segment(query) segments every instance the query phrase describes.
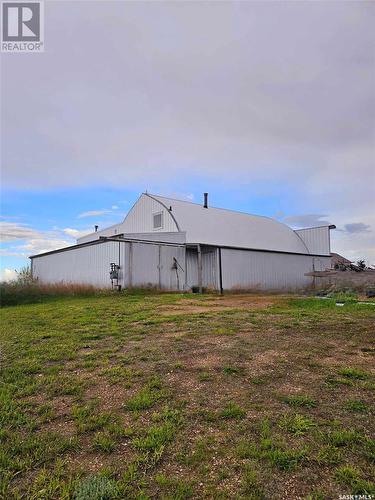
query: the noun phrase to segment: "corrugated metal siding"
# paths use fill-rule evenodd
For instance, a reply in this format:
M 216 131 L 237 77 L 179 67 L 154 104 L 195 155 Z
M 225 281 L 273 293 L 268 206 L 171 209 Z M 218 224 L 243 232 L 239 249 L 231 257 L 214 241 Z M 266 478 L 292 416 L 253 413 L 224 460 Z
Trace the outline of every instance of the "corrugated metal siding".
M 202 249 L 202 283 L 203 287 L 218 289 L 217 274 L 217 249 Z
M 158 201 L 146 195 L 142 195 L 129 212 L 123 222 L 102 230 L 77 239 L 77 243 L 82 243 L 92 241 L 97 239 L 101 236 L 112 236 L 116 234 L 127 233 L 153 233 L 176 232 L 178 231 L 176 224 L 168 209 L 167 209 Z M 163 212 L 163 227 L 156 230 L 153 227 L 153 214 Z
M 180 246 L 141 243 L 115 242 L 110 241 L 83 247 L 75 248 L 60 252 L 33 258 L 33 275 L 42 282 L 49 283 L 74 283 L 87 284 L 99 287 L 111 287 L 111 282 L 109 277 L 110 263 L 113 262 L 120 265 L 119 282 L 123 287 L 142 287 L 149 286 L 173 290 L 183 290 L 185 281 L 184 273 L 179 267 L 177 276 L 176 271 L 173 267 L 173 258 L 175 257 L 183 269 L 185 265 L 185 248 Z
M 323 227 L 310 228 L 295 230 L 295 232 L 303 241 L 307 247 L 308 251 L 312 254 L 323 255 L 330 255 L 330 230 L 328 226 Z
M 104 243 L 87 246 L 33 258 L 33 275 L 45 283 L 79 283 L 92 285 L 102 287 L 110 287 L 109 271 L 111 262 L 118 263 L 119 257 L 119 243 L 113 242 L 106 242 Z M 120 260 L 124 261 L 124 248 L 120 247 Z
M 330 258 L 320 258 L 298 255 L 281 254 L 242 250 L 222 249 L 222 268 L 223 288 L 228 290 L 231 289 L 260 289 L 291 290 L 300 288 L 312 284 L 312 278 L 304 275 L 306 273 L 314 270 L 323 270 L 330 265 Z
M 133 247 L 132 264 L 132 285 L 136 287 L 149 286 L 159 286 L 159 274 L 158 270 L 159 256 L 159 247 L 155 245 L 132 243 Z
M 198 262 L 197 251 L 192 249 L 186 249 L 186 269 L 187 275 L 186 284 L 188 288 L 190 288 L 198 286 Z
M 136 239 L 151 241 L 156 241 L 156 242 L 160 241 L 161 243 L 165 242 L 174 243 L 181 243 L 181 244 L 185 243 L 186 237 L 186 232 L 166 232 L 160 233 L 125 233 L 123 237 L 126 238 L 133 239 L 138 240 Z
M 163 207 L 163 205 L 158 201 L 146 195 L 142 195 L 130 211 L 122 224 L 123 233 L 143 233 L 151 232 L 155 233 L 166 232 L 175 232 L 178 230 L 174 221 L 169 211 Z M 153 214 L 163 212 L 163 228 L 154 231 L 153 224 Z
M 77 243 L 79 244 L 86 243 L 92 241 L 98 240 L 101 237 L 105 236 L 107 237 L 122 233 L 121 229 L 122 223 L 118 223 L 120 224 L 113 225 L 107 228 L 89 234 L 85 236 L 83 236 L 77 239 Z
M 175 290 L 183 290 L 185 285 L 185 248 L 181 247 L 164 246 L 160 246 L 160 276 L 161 274 L 160 286 L 162 289 Z M 174 258 L 176 259 L 178 264 L 176 270 L 173 266 L 174 262 Z

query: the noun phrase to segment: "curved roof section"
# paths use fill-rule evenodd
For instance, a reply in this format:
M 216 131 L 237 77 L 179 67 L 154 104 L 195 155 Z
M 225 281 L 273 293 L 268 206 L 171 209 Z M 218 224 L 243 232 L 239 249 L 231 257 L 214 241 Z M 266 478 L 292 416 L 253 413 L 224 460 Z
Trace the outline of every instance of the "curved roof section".
M 291 228 L 286 225 L 268 217 L 252 215 L 225 209 L 209 207 L 205 209 L 202 205 L 160 196 L 147 194 L 152 198 L 159 201 L 164 206 L 171 207 L 173 216 L 176 220 L 181 231 L 186 231 L 186 242 L 213 245 L 239 247 L 263 250 L 270 250 L 305 254 L 310 253 L 302 240 Z

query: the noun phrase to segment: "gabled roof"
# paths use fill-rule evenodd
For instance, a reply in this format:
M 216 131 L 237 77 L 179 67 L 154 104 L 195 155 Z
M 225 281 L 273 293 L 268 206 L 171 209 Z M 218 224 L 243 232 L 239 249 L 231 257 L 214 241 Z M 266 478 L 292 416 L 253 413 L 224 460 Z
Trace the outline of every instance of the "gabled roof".
M 210 245 L 229 246 L 265 250 L 270 250 L 305 254 L 310 253 L 300 237 L 289 226 L 270 218 L 214 207 L 205 208 L 199 204 L 156 195 L 145 194 L 151 198 L 160 202 L 164 207 L 171 208 L 171 213 L 176 221 L 180 231 L 186 231 L 186 243 L 198 243 Z

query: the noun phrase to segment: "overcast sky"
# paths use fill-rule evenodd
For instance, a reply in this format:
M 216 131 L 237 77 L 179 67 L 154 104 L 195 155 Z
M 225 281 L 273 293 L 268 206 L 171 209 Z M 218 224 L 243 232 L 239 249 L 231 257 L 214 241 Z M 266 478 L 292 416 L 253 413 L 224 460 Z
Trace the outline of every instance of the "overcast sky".
M 3 202 L 2 223 L 4 235 L 3 267 L 12 269 L 23 264 L 26 255 L 72 243 L 74 237 L 97 223 L 103 226 L 120 220 L 142 190 L 200 200 L 202 191 L 209 191 L 215 205 L 273 216 L 295 227 L 334 223 L 338 228 L 333 236 L 333 249 L 353 259 L 363 257 L 375 263 L 375 2 L 173 2 L 47 1 L 45 7 L 45 52 L 40 54 L 2 54 L 2 110 L 2 150 L 1 155 Z

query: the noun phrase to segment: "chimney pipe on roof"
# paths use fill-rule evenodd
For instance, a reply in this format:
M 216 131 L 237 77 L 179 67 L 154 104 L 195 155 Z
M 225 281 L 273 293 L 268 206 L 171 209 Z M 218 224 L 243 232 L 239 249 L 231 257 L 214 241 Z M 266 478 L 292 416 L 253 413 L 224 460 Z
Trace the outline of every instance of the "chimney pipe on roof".
M 97 232 L 98 231 L 98 227 L 100 226 L 96 225 L 93 227 L 95 228 L 95 232 Z
M 208 193 L 204 193 L 204 208 L 208 208 Z

